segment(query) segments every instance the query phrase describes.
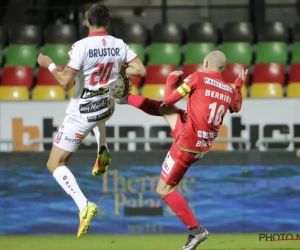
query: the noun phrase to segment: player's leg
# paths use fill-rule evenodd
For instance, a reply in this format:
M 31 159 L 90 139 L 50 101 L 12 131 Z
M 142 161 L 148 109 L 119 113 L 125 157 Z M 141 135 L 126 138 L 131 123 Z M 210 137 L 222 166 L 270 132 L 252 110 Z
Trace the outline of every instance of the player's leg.
M 82 118 L 68 115 L 65 119 L 56 136 L 54 140 L 53 146 L 47 163 L 47 167 L 61 187 L 65 190 L 65 192 L 71 196 L 76 204 L 79 210 L 79 216 L 80 222 L 77 236 L 81 237 L 86 234 L 92 217 L 96 214 L 98 207 L 87 199 L 80 189 L 74 176 L 67 166 L 68 162 L 72 155 L 78 148 L 80 144 L 85 137 L 91 130 L 88 125 L 86 125 Z
M 187 243 L 183 246 L 182 250 L 191 250 L 196 249 L 197 246 L 207 238 L 209 234 L 207 230 L 200 225 L 189 206 L 185 198 L 180 194 L 176 191 L 176 187 L 179 183 L 185 174 L 189 167 L 191 163 L 196 161 L 193 157 L 197 156 L 192 154 L 186 155 L 187 152 L 181 151 L 178 147 L 176 143 L 174 143 L 171 148 L 162 166 L 162 170 L 159 182 L 156 191 L 157 193 L 162 199 L 173 211 L 177 216 L 189 229 L 189 235 Z
M 93 130 L 94 133 L 97 141 L 98 147 L 98 154 L 92 173 L 93 176 L 99 176 L 105 173 L 107 170 L 111 161 L 111 157 L 109 153 L 106 141 L 106 131 L 105 122 L 99 122 L 95 128 Z

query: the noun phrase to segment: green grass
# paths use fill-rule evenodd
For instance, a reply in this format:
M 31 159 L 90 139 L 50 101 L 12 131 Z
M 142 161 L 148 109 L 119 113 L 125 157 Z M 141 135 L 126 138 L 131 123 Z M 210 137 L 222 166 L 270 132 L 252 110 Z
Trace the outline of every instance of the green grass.
M 89 235 L 77 240 L 76 235 L 72 236 L 68 235 L 69 236 L 0 236 L 0 249 L 3 250 L 179 250 L 186 241 L 187 235 Z M 237 249 L 241 250 L 250 249 L 300 249 L 300 241 L 265 242 L 259 241 L 258 234 L 212 234 L 209 239 L 199 245 L 197 249 L 216 249 L 229 250 Z

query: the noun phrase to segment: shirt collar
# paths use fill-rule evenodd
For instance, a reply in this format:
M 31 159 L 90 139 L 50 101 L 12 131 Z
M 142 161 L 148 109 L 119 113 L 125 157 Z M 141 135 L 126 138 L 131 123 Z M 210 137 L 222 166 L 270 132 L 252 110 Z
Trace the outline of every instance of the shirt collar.
M 92 32 L 88 34 L 89 38 L 91 36 L 105 36 L 109 34 L 105 31 L 95 31 L 97 32 Z
M 207 73 L 213 76 L 213 77 L 217 79 L 222 80 L 222 76 L 221 72 L 214 71 L 210 71 Z

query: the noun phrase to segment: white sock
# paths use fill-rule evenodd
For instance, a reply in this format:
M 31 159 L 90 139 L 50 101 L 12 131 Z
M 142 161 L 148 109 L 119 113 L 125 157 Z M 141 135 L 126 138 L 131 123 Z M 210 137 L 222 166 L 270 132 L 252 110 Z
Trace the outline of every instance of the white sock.
M 60 185 L 66 192 L 68 194 L 72 197 L 78 207 L 79 211 L 81 211 L 85 209 L 87 205 L 87 199 L 82 192 L 79 187 L 74 176 L 69 169 L 65 166 L 60 166 L 53 172 L 53 176 Z

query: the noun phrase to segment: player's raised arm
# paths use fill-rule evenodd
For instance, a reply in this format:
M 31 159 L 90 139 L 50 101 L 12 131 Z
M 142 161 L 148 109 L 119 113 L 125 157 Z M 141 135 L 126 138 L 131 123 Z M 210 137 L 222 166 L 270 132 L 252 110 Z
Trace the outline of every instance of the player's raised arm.
M 46 56 L 42 54 L 39 54 L 38 58 L 38 62 L 40 66 L 50 69 L 48 70 L 51 72 L 55 79 L 59 84 L 61 86 L 65 89 L 69 89 L 71 88 L 73 84 L 78 70 L 67 66 L 64 70 L 60 72 L 50 57 Z
M 187 95 L 192 91 L 192 86 L 193 86 L 192 82 L 198 80 L 196 79 L 197 77 L 195 73 L 191 75 L 185 79 L 184 78 L 184 83 L 174 90 L 175 85 L 178 80 L 179 76 L 183 74 L 183 72 L 181 71 L 174 71 L 168 76 L 165 90 L 164 99 L 164 103 L 167 105 L 172 105 Z
M 242 106 L 242 102 L 243 100 L 241 90 L 247 76 L 248 72 L 248 70 L 244 71 L 244 69 L 242 69 L 242 70 L 235 82 L 235 86 L 234 90 L 235 92 L 235 97 L 231 104 L 229 108 L 230 112 L 231 113 L 237 112 L 236 113 L 240 111 Z

